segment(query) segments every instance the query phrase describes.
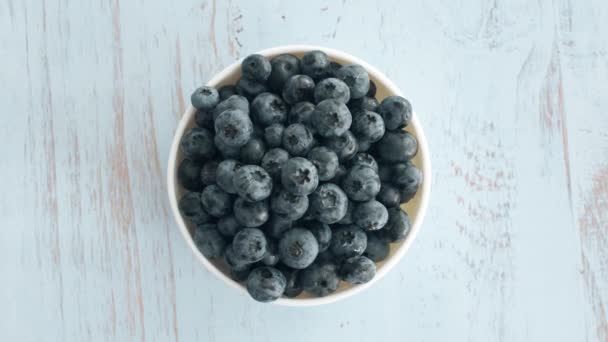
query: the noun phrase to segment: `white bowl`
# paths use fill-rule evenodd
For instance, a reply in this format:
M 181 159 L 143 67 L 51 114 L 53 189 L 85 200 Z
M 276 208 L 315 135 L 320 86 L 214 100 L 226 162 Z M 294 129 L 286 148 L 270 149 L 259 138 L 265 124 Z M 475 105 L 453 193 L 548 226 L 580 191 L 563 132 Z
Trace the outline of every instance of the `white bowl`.
M 408 214 L 412 221 L 412 228 L 405 240 L 397 244 L 391 244 L 390 255 L 383 261 L 377 264 L 377 272 L 375 277 L 367 284 L 351 286 L 342 281 L 340 288 L 335 292 L 325 297 L 318 298 L 303 294 L 295 298 L 280 298 L 272 303 L 289 306 L 312 306 L 331 303 L 351 296 L 373 285 L 392 269 L 405 254 L 419 231 L 426 212 L 430 193 L 431 173 L 430 157 L 426 137 L 415 112 L 412 121 L 405 130 L 416 136 L 419 146 L 418 152 L 413 162 L 423 173 L 423 183 L 415 197 L 402 207 Z M 195 125 L 195 109 L 190 105 L 182 117 L 176 130 L 170 152 L 167 176 L 169 201 L 178 226 L 184 238 L 199 261 L 212 273 L 228 285 L 236 289 L 243 294 L 248 295 L 244 286 L 230 278 L 226 265 L 206 259 L 194 244 L 189 228 L 178 208 L 178 202 L 184 190 L 179 184 L 176 178 L 176 171 L 183 157 L 179 147 L 181 138 L 186 131 Z M 287 45 L 263 50 L 258 53 L 269 58 L 285 53 L 289 53 L 301 57 L 306 51 L 317 50 L 324 51 L 331 59 L 344 64 L 359 64 L 367 70 L 371 79 L 375 82 L 377 89 L 376 97 L 380 100 L 389 95 L 403 95 L 397 86 L 388 78 L 373 66 L 358 58 L 341 51 L 317 46 L 299 45 Z M 227 67 L 210 80 L 207 85 L 217 87 L 227 84 L 234 84 L 241 75 L 240 60 Z

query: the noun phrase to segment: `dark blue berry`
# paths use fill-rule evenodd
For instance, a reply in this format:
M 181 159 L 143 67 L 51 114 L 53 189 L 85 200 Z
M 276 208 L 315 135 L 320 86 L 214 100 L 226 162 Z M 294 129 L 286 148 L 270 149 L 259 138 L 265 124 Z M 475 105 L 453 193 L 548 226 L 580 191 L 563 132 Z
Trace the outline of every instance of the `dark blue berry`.
M 321 146 L 319 147 L 315 147 L 311 149 L 307 156 L 311 163 L 314 164 L 317 169 L 320 182 L 321 181 L 327 181 L 333 178 L 337 171 L 339 165 L 339 161 L 337 156 L 335 152 L 325 147 Z
M 354 225 L 345 225 L 333 230 L 332 234 L 332 238 L 330 246 L 331 252 L 338 258 L 345 258 L 360 255 L 365 251 L 367 244 L 367 236 L 364 230 Z
M 366 95 L 367 96 L 373 98 L 375 97 L 377 90 L 377 89 L 376 85 L 374 81 L 370 79 L 370 84 L 369 89 Z
M 246 57 L 241 63 L 242 73 L 246 78 L 259 82 L 263 82 L 267 80 L 271 73 L 271 65 L 269 61 L 263 56 L 258 54 L 253 54 Z
M 318 245 L 319 252 L 322 252 L 328 249 L 332 236 L 332 231 L 328 224 L 317 221 L 305 221 L 301 223 L 305 228 L 309 229 L 314 236 L 317 241 Z
M 347 170 L 345 166 L 341 164 L 338 167 L 334 176 L 331 180 L 333 183 L 337 184 L 341 184 L 343 180 L 347 173 Z
M 369 111 L 361 113 L 354 118 L 351 130 L 360 139 L 362 139 L 372 143 L 377 141 L 381 139 L 384 135 L 385 131 L 385 126 L 382 118 L 379 114 Z
M 351 168 L 358 165 L 368 166 L 377 172 L 378 170 L 378 165 L 376 161 L 372 155 L 368 153 L 357 153 L 350 161 L 349 163 Z
M 348 170 L 348 171 L 342 182 L 342 188 L 351 200 L 356 201 L 367 201 L 372 199 L 377 195 L 380 190 L 381 184 L 380 180 L 376 172 L 370 167 L 362 165 L 357 165 Z
M 232 159 L 239 158 L 240 154 L 240 147 L 234 147 L 226 145 L 223 140 L 218 136 L 220 135 L 215 135 L 214 140 L 215 145 L 217 149 L 221 154 L 224 158 Z
M 263 267 L 259 267 L 252 270 L 247 279 L 247 289 L 251 297 L 255 300 L 261 302 L 270 302 L 275 300 L 282 296 L 286 286 L 286 280 L 282 272 L 273 267 L 265 266 Z
M 343 218 L 339 221 L 338 220 L 338 224 L 344 225 L 353 224 L 354 222 L 352 216 L 355 206 L 355 202 L 353 202 L 349 200 L 347 205 L 347 209 L 346 213 Z
M 234 201 L 233 212 L 234 210 L 234 215 L 238 223 L 246 227 L 258 227 L 264 224 L 268 220 L 269 216 L 269 210 L 268 206 L 267 201 L 263 200 L 264 201 L 251 202 L 239 197 Z
M 310 195 L 310 204 L 315 216 L 317 220 L 323 223 L 332 224 L 341 220 L 346 215 L 348 204 L 348 199 L 345 193 L 336 185 L 332 183 L 324 183 L 317 187 L 314 193 Z
M 395 164 L 392 169 L 392 179 L 394 184 L 399 188 L 401 196 L 400 201 L 405 202 L 409 201 L 415 195 L 419 188 L 422 182 L 422 174 L 420 170 L 410 162 Z
M 315 166 L 311 162 L 304 158 L 296 157 L 288 160 L 284 165 L 281 171 L 281 181 L 283 188 L 292 193 L 298 195 L 308 195 L 314 191 L 317 188 L 319 181 L 317 170 Z
M 228 193 L 236 194 L 236 190 L 233 183 L 234 175 L 238 169 L 242 166 L 237 160 L 227 159 L 220 162 L 217 168 L 216 175 L 216 181 L 218 186 Z
M 389 183 L 383 182 L 380 191 L 377 196 L 376 199 L 386 207 L 389 208 L 399 206 L 400 202 L 400 190 L 393 185 Z
M 263 232 L 256 228 L 245 228 L 236 233 L 232 243 L 232 248 L 235 255 L 235 259 L 244 263 L 253 263 L 262 260 L 266 253 L 267 245 L 267 241 Z
M 294 75 L 288 79 L 282 91 L 282 96 L 286 103 L 293 104 L 299 102 L 312 100 L 315 84 L 312 78 L 305 75 Z
M 391 182 L 392 180 L 392 164 L 382 163 L 381 162 L 378 166 L 378 174 L 382 182 Z
M 334 263 L 337 259 L 333 254 L 329 248 L 324 251 L 319 253 L 314 263 L 319 264 Z
M 390 162 L 403 162 L 407 161 L 416 155 L 418 148 L 417 139 L 411 134 L 404 131 L 387 131 L 382 139 L 377 144 L 378 154 L 383 159 Z
M 218 89 L 219 96 L 221 101 L 222 101 L 230 97 L 230 96 L 235 95 L 237 94 L 236 89 L 237 88 L 233 85 L 224 85 Z
M 352 121 L 352 116 L 345 104 L 333 99 L 329 99 L 320 102 L 317 105 L 312 116 L 311 121 L 316 133 L 324 137 L 334 137 L 343 135 L 350 128 Z
M 330 62 L 328 56 L 324 52 L 317 50 L 313 50 L 315 51 L 310 51 L 304 54 L 300 63 L 300 67 L 303 74 L 307 75 L 314 79 L 319 79 L 326 75 L 325 74 Z
M 265 128 L 264 134 L 264 138 L 268 147 L 271 148 L 280 147 L 282 143 L 282 139 L 285 127 L 282 124 L 276 123 Z
M 268 82 L 269 87 L 276 92 L 280 92 L 289 78 L 300 73 L 299 61 L 297 57 L 289 54 L 283 54 L 272 58 L 271 63 L 272 70 Z
M 367 246 L 365 251 L 363 255 L 375 262 L 379 262 L 384 260 L 389 254 L 390 250 L 390 244 L 388 240 L 383 236 L 382 231 L 378 232 L 368 232 L 367 239 Z
M 216 152 L 215 146 L 213 140 L 213 133 L 204 128 L 196 127 L 188 131 L 181 139 L 180 148 L 186 157 L 193 160 L 205 160 L 213 158 Z
M 369 140 L 363 139 L 361 139 L 361 138 L 357 140 L 358 144 L 358 151 L 361 152 L 368 152 L 372 146 L 372 144 Z
M 282 189 L 276 193 L 272 195 L 271 202 L 271 207 L 274 212 L 290 220 L 294 221 L 302 217 L 306 212 L 309 206 L 309 200 L 307 196 L 296 195 Z
M 344 260 L 340 268 L 339 273 L 342 279 L 347 282 L 353 284 L 361 284 L 366 283 L 375 277 L 376 269 L 375 262 L 364 256 L 356 256 Z
M 412 108 L 410 103 L 403 97 L 394 95 L 396 96 L 390 96 L 385 98 L 378 107 L 378 112 L 385 121 L 386 129 L 391 130 L 395 130 L 400 129 L 408 125 L 412 117 Z
M 216 173 L 219 162 L 214 160 L 213 161 L 209 161 L 204 164 L 201 168 L 200 177 L 201 177 L 201 181 L 206 185 L 210 185 L 216 183 Z
M 266 148 L 264 143 L 261 138 L 256 137 L 249 140 L 245 145 L 241 147 L 240 152 L 240 159 L 243 163 L 252 164 L 260 164 L 262 159 L 266 152 Z
M 354 135 L 350 131 L 346 131 L 342 136 L 332 137 L 325 139 L 325 146 L 335 152 L 341 162 L 347 161 L 354 157 L 358 150 L 358 144 L 357 140 Z
M 353 220 L 357 226 L 368 231 L 373 231 L 381 229 L 387 224 L 388 218 L 388 212 L 385 206 L 376 200 L 371 200 L 357 204 L 353 212 Z
M 268 90 L 264 82 L 249 79 L 245 77 L 241 77 L 236 85 L 236 89 L 238 94 L 245 97 L 248 101 L 253 101 L 254 98 L 260 94 L 268 91 Z
M 343 66 L 339 63 L 334 61 L 330 61 L 329 65 L 328 65 L 322 78 L 335 78 L 337 74 L 337 71 Z
M 231 196 L 217 185 L 213 184 L 213 185 L 206 186 L 201 195 L 201 201 L 204 209 L 211 215 L 217 217 L 221 217 L 226 215 L 231 212 L 233 200 Z
M 282 140 L 282 145 L 284 149 L 294 156 L 301 156 L 306 155 L 313 145 L 314 141 L 313 136 L 309 129 L 303 124 L 291 124 L 284 130 Z
M 232 279 L 238 282 L 242 282 L 246 281 L 252 269 L 255 264 L 245 264 L 245 265 L 233 268 L 230 271 L 230 275 Z
M 315 107 L 311 102 L 303 101 L 304 102 L 299 102 L 293 105 L 290 110 L 288 114 L 288 123 L 292 124 L 295 123 L 300 123 L 308 126 L 310 122 L 310 119 L 314 111 Z
M 182 197 L 179 202 L 179 207 L 180 211 L 184 217 L 191 222 L 195 224 L 202 224 L 211 221 L 211 217 L 204 209 L 202 205 L 201 200 L 200 193 L 196 192 L 186 192 Z
M 226 145 L 232 147 L 240 147 L 246 144 L 252 136 L 253 129 L 253 125 L 250 119 L 246 113 L 240 110 L 228 110 L 220 114 L 215 121 L 215 130 L 217 138 Z
M 374 98 L 366 96 L 357 99 L 349 100 L 348 107 L 354 117 L 360 112 L 369 111 L 376 112 L 378 105 L 379 107 L 379 102 Z
M 204 128 L 212 130 L 214 129 L 214 125 L 212 112 L 208 111 L 201 110 L 197 110 L 195 114 L 195 120 L 198 126 Z
M 283 123 L 286 118 L 288 110 L 287 106 L 281 98 L 275 94 L 264 92 L 255 97 L 255 98 L 251 104 L 251 117 L 254 122 L 264 127 L 268 126 L 274 123 Z
M 336 100 L 345 104 L 349 102 L 350 96 L 350 91 L 347 85 L 342 81 L 338 79 L 334 78 L 326 78 L 315 85 L 314 95 L 315 103 L 318 103 L 324 100 L 328 99 L 332 99 Z
M 222 113 L 227 110 L 231 110 L 237 109 L 242 111 L 248 114 L 250 110 L 249 109 L 249 101 L 244 97 L 240 95 L 232 95 L 218 104 L 212 112 L 213 120 L 216 120 L 218 116 Z
M 281 237 L 284 232 L 292 228 L 293 221 L 286 218 L 280 215 L 273 213 L 268 220 L 264 226 L 264 229 L 268 235 L 272 237 L 277 239 Z
M 186 189 L 193 191 L 201 191 L 204 186 L 200 176 L 201 169 L 201 165 L 197 162 L 189 159 L 183 159 L 178 168 L 177 175 L 178 180 L 182 186 Z
M 411 222 L 409 216 L 402 210 L 399 207 L 389 208 L 388 213 L 389 218 L 385 227 L 380 231 L 382 235 L 392 242 L 398 242 L 404 240 L 407 235 L 411 229 Z
M 289 158 L 289 154 L 284 150 L 280 148 L 273 148 L 266 153 L 262 159 L 261 165 L 271 176 L 275 180 L 280 178 L 281 174 L 281 170 L 283 166 Z
M 266 253 L 261 261 L 261 263 L 267 266 L 274 266 L 279 262 L 280 258 L 278 251 L 278 244 L 276 240 L 267 238 L 267 248 Z
M 259 201 L 268 198 L 272 190 L 273 185 L 271 177 L 262 167 L 255 165 L 245 165 L 236 170 L 234 175 L 233 182 L 234 187 L 238 195 L 248 201 Z
M 235 215 L 228 215 L 221 218 L 217 221 L 217 228 L 220 233 L 224 236 L 228 237 L 232 237 L 242 228 L 234 216 Z
M 315 263 L 300 273 L 300 282 L 304 291 L 305 291 L 315 296 L 320 297 L 326 296 L 336 291 L 339 285 L 340 280 L 338 276 L 335 264 L 331 263 L 321 263 L 319 264 Z
M 204 224 L 196 227 L 193 234 L 193 240 L 195 244 L 204 256 L 210 259 L 220 258 L 224 253 L 224 250 L 226 246 L 226 243 L 224 239 L 217 230 L 214 224 Z
M 304 269 L 313 263 L 318 253 L 318 243 L 313 235 L 309 230 L 302 228 L 293 228 L 284 233 L 279 242 L 279 254 L 282 263 L 290 267 L 298 269 Z
M 229 267 L 233 270 L 244 270 L 250 268 L 251 264 L 250 262 L 244 259 L 241 259 L 240 255 L 236 253 L 232 243 L 226 246 L 224 253 L 224 260 Z M 245 279 L 238 279 L 239 282 Z M 237 277 L 240 278 L 242 277 Z
M 218 92 L 215 88 L 207 86 L 203 86 L 196 89 L 191 96 L 191 103 L 195 108 L 200 109 L 207 111 L 213 109 L 219 102 L 220 98 Z
M 350 92 L 350 98 L 355 99 L 365 96 L 369 89 L 370 83 L 369 76 L 367 72 L 364 68 L 359 65 L 346 65 L 339 69 L 336 74 L 336 77 L 341 80 L 349 86 Z
M 300 270 L 294 269 L 288 267 L 283 265 L 278 265 L 278 269 L 282 272 L 286 279 L 286 285 L 284 293 L 284 296 L 291 298 L 297 297 L 303 291 L 299 281 L 299 274 Z

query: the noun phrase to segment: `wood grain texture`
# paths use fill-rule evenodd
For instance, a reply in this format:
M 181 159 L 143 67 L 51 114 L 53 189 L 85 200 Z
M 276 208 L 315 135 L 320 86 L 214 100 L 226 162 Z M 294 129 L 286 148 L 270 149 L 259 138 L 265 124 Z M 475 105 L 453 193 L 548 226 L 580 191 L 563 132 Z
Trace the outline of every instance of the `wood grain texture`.
M 0 150 L 1 200 L 0 273 L 4 282 L 0 294 L 0 341 L 272 341 L 289 336 L 290 341 L 332 340 L 499 341 L 608 341 L 608 97 L 608 4 L 604 1 L 541 0 L 408 1 L 198 1 L 150 2 L 118 0 L 84 1 L 5 1 L 0 3 L 0 100 L 3 105 Z M 434 171 L 432 199 L 423 229 L 404 260 L 378 284 L 354 298 L 325 307 L 297 309 L 258 304 L 222 284 L 198 264 L 174 225 L 166 198 L 165 167 L 174 130 L 193 89 L 234 60 L 259 49 L 290 43 L 310 43 L 342 49 L 375 64 L 396 82 L 413 103 L 429 139 Z

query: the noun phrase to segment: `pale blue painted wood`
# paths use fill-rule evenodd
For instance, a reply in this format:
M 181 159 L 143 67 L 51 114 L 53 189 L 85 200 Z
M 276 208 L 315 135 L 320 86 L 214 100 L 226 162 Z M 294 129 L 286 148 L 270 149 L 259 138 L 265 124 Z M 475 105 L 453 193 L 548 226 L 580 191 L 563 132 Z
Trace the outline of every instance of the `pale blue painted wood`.
M 608 56 L 608 7 L 605 1 L 428 1 L 422 2 L 304 1 L 201 1 L 161 2 L 121 1 L 81 2 L 8 0 L 0 4 L 0 95 L 2 110 L 0 176 L 1 258 L 0 335 L 2 341 L 131 341 L 203 340 L 214 341 L 409 340 L 521 341 L 525 340 L 608 341 L 608 116 Z M 169 145 L 190 91 L 234 60 L 255 50 L 288 43 L 311 43 L 342 49 L 372 62 L 397 82 L 413 103 L 428 134 L 434 169 L 433 195 L 424 227 L 406 258 L 379 284 L 354 298 L 325 307 L 298 309 L 257 304 L 227 288 L 199 265 L 177 231 L 168 209 L 164 181 Z

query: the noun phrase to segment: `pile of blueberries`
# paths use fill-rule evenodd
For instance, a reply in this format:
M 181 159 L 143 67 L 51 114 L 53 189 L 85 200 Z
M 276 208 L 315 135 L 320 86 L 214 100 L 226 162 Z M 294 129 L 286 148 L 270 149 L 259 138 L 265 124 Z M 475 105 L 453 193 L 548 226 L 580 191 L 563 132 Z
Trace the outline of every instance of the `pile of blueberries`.
M 192 105 L 196 108 L 196 127 L 186 132 L 180 146 L 184 157 L 178 168 L 178 180 L 187 191 L 179 201 L 180 212 L 193 224 L 193 241 L 206 258 L 226 261 L 233 279 L 246 282 L 247 291 L 256 301 L 269 302 L 283 296 L 294 298 L 304 291 L 316 296 L 325 296 L 337 290 L 341 280 L 355 285 L 370 281 L 375 275 L 376 263 L 388 257 L 390 243 L 403 241 L 412 227 L 408 216 L 399 206 L 413 197 L 421 184 L 421 171 L 410 162 L 419 147 L 414 136 L 403 130 L 412 118 L 411 103 L 399 96 L 389 96 L 380 103 L 375 99 L 376 87 L 364 68 L 359 65 L 341 65 L 333 61 L 322 51 L 309 51 L 300 58 L 285 53 L 269 60 L 258 54 L 248 56 L 242 63 L 242 76 L 235 85 L 225 85 L 218 89 L 205 86 L 198 88 L 191 96 Z

